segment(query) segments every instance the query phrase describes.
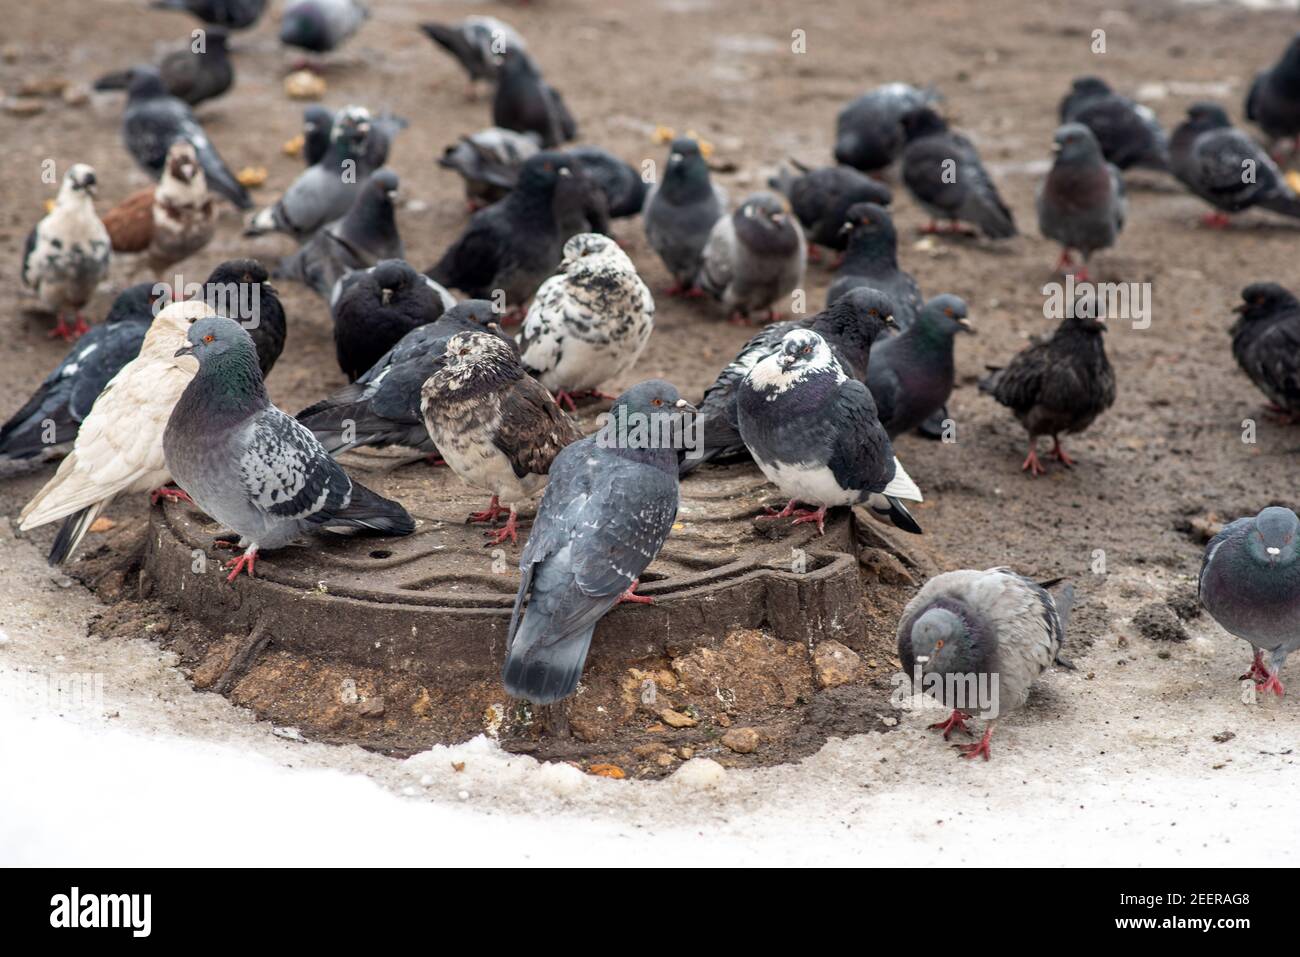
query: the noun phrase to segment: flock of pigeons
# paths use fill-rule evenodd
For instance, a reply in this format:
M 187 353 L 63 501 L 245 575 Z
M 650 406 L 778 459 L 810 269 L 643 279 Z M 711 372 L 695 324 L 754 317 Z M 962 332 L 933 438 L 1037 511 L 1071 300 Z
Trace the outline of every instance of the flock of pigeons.
M 353 481 L 334 457 L 355 446 L 403 446 L 425 453 L 492 498 L 470 521 L 497 523 L 488 543 L 518 542 L 518 507 L 542 493 L 523 551 L 503 677 L 510 694 L 548 705 L 575 692 L 597 621 L 634 589 L 672 530 L 681 479 L 702 464 L 752 460 L 790 503 L 759 518 L 824 523 L 828 509 L 862 504 L 907 533 L 922 532 L 905 505 L 923 496 L 894 454 L 892 440 L 908 430 L 942 436 L 954 379 L 954 339 L 972 328 L 958 296 L 922 298 L 916 281 L 898 265 L 891 190 L 875 174 L 898 162 L 901 181 L 942 232 L 975 230 L 994 240 L 1016 235 L 1016 223 L 972 142 L 945 124 L 934 91 L 889 83 L 846 105 L 837 118 L 834 166 L 786 170 L 734 208 L 711 175 L 706 146 L 689 137 L 672 139 L 664 168 L 653 178 L 597 146 L 561 147 L 577 137 L 577 122 L 514 28 L 486 16 L 421 29 L 463 65 L 471 84 L 492 83 L 492 126 L 450 145 L 439 162 L 462 177 L 473 214 L 463 232 L 425 274 L 407 264 L 393 209 L 399 177 L 384 163 L 406 120 L 356 106 L 304 113 L 304 171 L 274 204 L 251 215 L 245 234 L 286 233 L 301 245 L 270 270 L 251 258 L 224 262 L 188 301 L 149 281 L 122 291 L 103 324 L 89 330 L 81 314 L 116 253 L 135 253 L 152 276 L 203 248 L 216 231 L 218 196 L 248 210 L 253 203 L 190 109 L 235 82 L 226 31 L 251 27 L 265 9 L 263 0 L 160 0 L 205 20 L 207 43 L 100 79 L 98 88 L 127 90 L 121 137 L 129 153 L 158 180 L 99 218 L 94 208 L 95 172 L 81 163 L 68 169 L 52 210 L 31 232 L 23 258 L 22 280 L 59 320 L 54 333 L 81 340 L 0 431 L 0 461 L 64 455 L 56 473 L 20 514 L 22 530 L 61 521 L 49 561 L 64 562 L 115 496 L 139 492 L 191 502 L 232 532 L 217 543 L 239 550 L 228 579 L 253 574 L 259 553 L 325 530 L 404 536 L 417 526 L 404 508 Z M 1213 225 L 1252 205 L 1300 217 L 1300 203 L 1271 157 L 1211 103 L 1197 104 L 1169 139 L 1149 112 L 1092 77 L 1077 80 L 1061 105 L 1055 160 L 1038 191 L 1038 228 L 1063 247 L 1060 265 L 1085 283 L 1090 255 L 1115 244 L 1125 221 L 1124 168 L 1168 171 L 1214 207 Z M 1059 658 L 1073 594 L 998 568 L 935 577 L 908 605 L 898 630 L 901 660 L 934 676 L 998 672 L 1001 714 L 1020 706 L 1037 676 Z M 1278 672 L 1300 633 L 1292 610 L 1300 550 L 1295 513 L 1275 507 L 1227 526 L 1208 546 L 1201 595 L 1215 618 L 1259 649 L 1250 675 L 1280 695 Z M 1073 466 L 1059 436 L 1082 431 L 1115 401 L 1116 382 L 1103 345 L 1105 317 L 1080 308 L 979 385 L 1020 419 L 1030 438 L 1023 469 L 1038 475 L 1037 438 L 1051 436 L 1056 460 Z M 644 381 L 614 398 L 597 390 L 633 369 L 654 328 L 654 299 L 628 256 L 608 234 L 610 219 L 637 216 L 675 282 L 668 295 L 711 298 L 737 323 L 768 319 L 693 407 L 665 380 Z M 303 283 L 329 304 L 344 387 L 292 417 L 271 404 L 263 383 L 284 346 L 287 321 L 270 276 Z M 1283 412 L 1300 413 L 1300 301 L 1277 285 L 1248 286 L 1233 349 L 1243 368 Z M 1300 137 L 1300 37 L 1252 87 L 1246 113 L 1275 141 Z M 365 22 L 357 0 L 297 0 L 285 10 L 281 40 L 311 52 L 333 51 Z M 773 306 L 802 286 L 806 262 L 840 255 L 824 309 L 807 318 L 779 320 Z M 586 396 L 614 400 L 597 433 L 584 436 L 569 412 Z M 950 700 L 942 683 L 932 693 L 954 708 L 944 738 L 987 709 Z M 988 756 L 993 723 L 962 755 Z

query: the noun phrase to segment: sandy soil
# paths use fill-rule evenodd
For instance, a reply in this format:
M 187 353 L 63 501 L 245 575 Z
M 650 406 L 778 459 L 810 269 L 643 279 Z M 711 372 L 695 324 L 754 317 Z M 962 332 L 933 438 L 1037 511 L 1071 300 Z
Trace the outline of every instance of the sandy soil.
M 85 637 L 95 601 L 39 561 L 50 532 L 0 547 L 0 676 L 15 681 L 58 670 L 105 674 L 105 714 L 81 715 L 78 740 L 179 734 L 267 755 L 275 762 L 355 771 L 435 805 L 458 800 L 479 811 L 559 814 L 566 834 L 624 838 L 635 851 L 651 836 L 675 836 L 683 848 L 751 860 L 824 860 L 826 853 L 880 863 L 1015 861 L 1182 863 L 1292 860 L 1299 836 L 1277 797 L 1295 778 L 1295 702 L 1243 704 L 1235 679 L 1250 655 L 1203 616 L 1187 621 L 1188 642 L 1152 642 L 1129 623 L 1138 609 L 1184 595 L 1201 554 L 1193 520 L 1240 515 L 1291 497 L 1296 434 L 1261 417 L 1261 397 L 1233 366 L 1226 331 L 1239 288 L 1259 278 L 1294 284 L 1295 226 L 1253 213 L 1222 235 L 1195 226 L 1202 204 L 1166 181 L 1133 178 L 1129 225 L 1117 248 L 1096 260 L 1098 279 L 1151 283 L 1154 305 L 1150 329 L 1116 323 L 1107 343 L 1120 385 L 1117 405 L 1070 448 L 1082 465 L 1032 482 L 1017 472 L 1024 444 L 1016 422 L 972 387 L 979 372 L 1050 328 L 1041 308 L 1056 250 L 1033 233 L 1033 190 L 1046 161 L 1058 98 L 1076 73 L 1099 72 L 1127 93 L 1138 90 L 1169 127 L 1193 98 L 1220 97 L 1237 116 L 1248 79 L 1297 27 L 1294 12 L 1169 3 L 1077 3 L 1064 19 L 1027 0 L 984 5 L 922 0 L 901 16 L 894 5 L 829 0 L 810 10 L 794 4 L 666 0 L 655 5 L 619 1 L 473 7 L 504 16 L 520 29 L 581 120 L 583 136 L 634 160 L 663 157 L 650 135 L 657 124 L 699 131 L 738 172 L 721 177 L 735 196 L 759 187 L 782 159 L 825 160 L 838 105 L 865 88 L 894 78 L 938 85 L 959 125 L 979 143 L 1026 235 L 1005 244 L 952 240 L 913 245 L 922 214 L 904 195 L 896 202 L 903 261 L 928 295 L 950 291 L 966 298 L 981 335 L 960 343 L 956 444 L 901 439 L 898 453 L 925 490 L 923 554 L 940 568 L 1008 564 L 1033 575 L 1074 577 L 1082 597 L 1073 642 L 1078 671 L 1050 673 L 1028 709 L 999 729 L 994 762 L 969 767 L 921 729 L 930 714 L 879 714 L 902 727 L 835 741 L 801 765 L 729 773 L 703 798 L 682 787 L 588 779 L 555 787 L 528 758 L 506 757 L 485 742 L 396 762 L 353 749 L 285 742 L 216 695 L 195 694 L 145 635 L 107 642 Z M 487 104 L 465 102 L 460 74 L 413 29 L 418 19 L 463 14 L 467 5 L 389 2 L 327 71 L 331 106 L 354 101 L 395 110 L 413 121 L 392 155 L 409 201 L 399 218 L 412 261 L 425 267 L 455 235 L 462 221 L 461 185 L 431 160 L 455 136 L 486 124 Z M 24 313 L 17 272 L 22 241 L 51 191 L 38 183 L 41 159 L 95 164 L 105 206 L 144 182 L 116 140 L 120 100 L 105 95 L 78 109 L 52 100 L 36 118 L 0 117 L 12 187 L 0 195 L 0 411 L 15 407 L 65 350 L 44 338 L 49 320 Z M 8 5 L 0 86 L 53 76 L 81 82 L 183 36 L 188 20 L 145 14 L 134 0 Z M 281 55 L 270 23 L 237 40 L 237 89 L 199 112 L 231 166 L 267 165 L 271 178 L 255 198 L 269 202 L 299 169 L 279 148 L 297 129 L 300 108 L 280 93 Z M 658 330 L 635 376 L 663 375 L 698 389 L 746 336 L 701 308 L 660 298 Z M 268 385 L 281 406 L 297 408 L 338 384 L 326 309 L 307 293 L 289 286 L 290 346 Z M 279 239 L 240 240 L 233 212 L 213 245 L 183 268 L 194 281 L 230 255 L 287 253 Z M 635 221 L 615 228 L 653 289 L 668 283 Z M 14 516 L 48 471 L 0 483 L 0 515 Z M 809 302 L 819 307 L 830 273 L 810 268 Z M 555 846 L 525 826 L 513 849 Z M 101 768 L 103 787 L 130 793 L 130 779 Z M 789 53 L 792 29 L 807 30 L 808 53 Z M 114 517 L 139 523 L 143 506 L 123 502 Z M 1107 54 L 1089 53 L 1091 31 L 1107 30 Z M 1258 443 L 1240 441 L 1244 418 L 1259 420 Z M 49 785 L 33 784 L 19 799 L 34 808 Z M 125 260 L 113 268 L 117 288 L 136 278 Z M 1250 834 L 1267 820 L 1272 840 L 1263 845 Z M 112 294 L 105 288 L 90 312 L 101 316 Z M 38 762 L 10 739 L 11 755 Z M 707 834 L 707 852 L 686 838 Z

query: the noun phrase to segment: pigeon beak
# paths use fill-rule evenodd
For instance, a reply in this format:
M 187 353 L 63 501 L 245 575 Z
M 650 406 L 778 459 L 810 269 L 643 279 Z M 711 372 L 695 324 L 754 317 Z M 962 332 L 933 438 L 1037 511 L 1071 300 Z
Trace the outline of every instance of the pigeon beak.
M 571 176 L 571 171 L 566 167 L 560 167 L 557 172 L 559 176 Z
M 1266 548 L 1267 554 L 1272 557 L 1277 557 L 1280 553 L 1280 548 L 1271 546 Z
M 850 221 L 844 223 L 838 231 L 838 235 L 847 235 L 853 228 L 854 224 Z
M 1243 302 L 1232 309 L 1233 312 L 1237 314 L 1241 314 L 1245 312 L 1248 306 L 1248 303 Z
M 970 334 L 974 334 L 976 330 L 971 322 L 968 318 L 962 317 L 955 320 L 961 329 Z
M 669 163 L 673 165 L 681 162 L 683 158 L 682 154 L 676 152 L 672 152 L 669 157 Z
M 676 408 L 685 412 L 697 413 L 698 409 L 691 403 L 684 399 L 679 399 L 675 404 Z
M 897 324 L 894 316 L 891 314 L 884 317 L 882 321 L 886 326 L 896 326 Z
M 174 357 L 179 357 L 187 355 L 193 355 L 194 351 L 194 345 L 186 345 L 177 350 L 174 354 Z

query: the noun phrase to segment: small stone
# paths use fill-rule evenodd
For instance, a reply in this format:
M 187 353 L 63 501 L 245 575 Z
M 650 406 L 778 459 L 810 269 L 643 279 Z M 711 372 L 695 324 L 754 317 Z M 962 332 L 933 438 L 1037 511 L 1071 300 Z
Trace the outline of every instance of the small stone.
M 684 761 L 690 760 L 694 757 L 695 751 L 693 748 L 686 746 L 681 746 L 676 751 L 677 756 Z
M 85 84 L 73 84 L 66 87 L 62 93 L 62 99 L 65 104 L 72 107 L 81 107 L 90 101 L 90 90 Z
M 686 761 L 668 778 L 676 786 L 693 790 L 706 790 L 718 787 L 725 778 L 726 770 L 717 762 L 708 758 L 697 757 Z
M 669 746 L 661 742 L 651 742 L 645 744 L 639 745 L 633 748 L 632 753 L 639 759 L 645 760 L 667 752 Z
M 831 640 L 818 643 L 813 650 L 813 664 L 814 674 L 818 687 L 824 689 L 849 683 L 855 680 L 861 668 L 861 659 L 854 651 L 838 641 Z
M 666 753 L 660 755 L 655 759 L 655 763 L 660 767 L 670 767 L 674 762 L 673 755 Z
M 880 721 L 887 727 L 894 727 L 898 725 L 898 718 L 891 716 L 881 716 Z
M 1149 640 L 1182 642 L 1188 640 L 1189 636 L 1179 618 L 1167 603 L 1160 602 L 1144 605 L 1134 616 L 1133 623 L 1138 632 Z
M 729 728 L 732 722 L 730 716 L 724 713 L 716 716 L 715 721 L 720 727 Z
M 45 77 L 39 78 L 31 77 L 22 81 L 18 90 L 18 95 L 24 97 L 56 97 L 61 95 L 68 85 L 68 80 L 57 77 Z
M 368 699 L 359 705 L 357 712 L 361 717 L 370 718 L 377 718 L 382 716 L 385 711 L 385 702 L 383 696 L 378 696 Z
M 1229 730 L 1224 731 L 1213 735 L 1213 740 L 1217 743 L 1225 743 L 1232 740 L 1236 737 L 1235 733 Z
M 660 719 L 665 724 L 674 728 L 686 728 L 695 727 L 698 723 L 696 719 L 680 712 L 669 709 L 664 709 L 659 714 Z
M 339 702 L 345 705 L 357 704 L 359 697 L 355 680 L 351 678 L 345 678 L 340 683 L 338 693 Z
M 422 688 L 416 700 L 411 706 L 411 711 L 414 716 L 423 718 L 428 716 L 432 710 L 432 703 L 431 698 L 427 690 Z
M 879 581 L 888 584 L 897 584 L 913 586 L 917 584 L 911 574 L 897 557 L 884 549 L 868 547 L 863 549 L 859 556 L 859 564 Z
M 284 87 L 286 93 L 291 99 L 304 100 L 314 100 L 319 99 L 325 94 L 327 86 L 326 81 L 318 75 L 308 70 L 300 70 L 290 74 L 285 78 Z
M 597 721 L 578 717 L 572 717 L 569 722 L 569 729 L 574 738 L 585 743 L 592 743 L 598 740 L 600 736 L 600 726 Z
M 651 678 L 647 678 L 641 682 L 640 691 L 640 700 L 642 705 L 649 707 L 655 706 L 657 699 L 657 686 L 655 680 Z
M 27 97 L 11 97 L 3 100 L 3 109 L 11 115 L 21 117 L 29 117 L 38 115 L 44 111 L 46 105 L 38 99 Z
M 727 731 L 721 738 L 721 742 L 724 746 L 737 753 L 744 754 L 752 753 L 758 748 L 760 741 L 760 735 L 756 729 L 749 727 L 739 727 Z

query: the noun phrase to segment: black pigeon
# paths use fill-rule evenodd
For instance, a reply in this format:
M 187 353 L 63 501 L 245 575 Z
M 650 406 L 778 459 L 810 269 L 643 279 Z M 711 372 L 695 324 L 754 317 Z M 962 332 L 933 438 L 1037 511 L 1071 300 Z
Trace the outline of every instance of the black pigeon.
M 1260 127 L 1271 140 L 1294 139 L 1293 148 L 1300 149 L 1300 33 L 1291 40 L 1279 61 L 1272 67 L 1262 71 L 1257 75 L 1248 92 L 1245 103 L 1245 116 Z
M 579 146 L 570 148 L 566 152 L 600 188 L 606 198 L 610 218 L 623 218 L 638 215 L 643 207 L 648 187 L 637 169 L 598 146 Z
M 208 305 L 220 315 L 236 321 L 250 334 L 256 347 L 259 367 L 263 376 L 268 375 L 282 352 L 287 332 L 286 316 L 277 292 L 270 282 L 266 269 L 256 259 L 236 259 L 224 262 L 217 266 L 205 281 L 203 298 Z
M 461 64 L 468 76 L 471 92 L 475 82 L 481 80 L 494 81 L 498 75 L 499 61 L 507 49 L 527 49 L 524 40 L 512 27 L 500 20 L 489 16 L 469 16 L 456 23 L 427 22 L 420 24 L 420 29 L 432 41 L 444 49 Z
M 653 602 L 634 593 L 638 580 L 657 555 L 672 530 L 679 502 L 675 449 L 631 441 L 617 432 L 618 418 L 669 421 L 688 407 L 670 383 L 649 379 L 619 396 L 601 433 L 577 441 L 560 452 L 551 465 L 550 479 L 520 561 L 521 581 L 507 635 L 507 653 L 502 679 L 507 693 L 543 706 L 568 697 L 578 686 L 597 622 L 621 600 Z
M 876 403 L 880 421 L 892 439 L 905 432 L 921 426 L 943 411 L 955 383 L 954 337 L 959 332 L 973 333 L 974 329 L 968 319 L 966 303 L 958 297 L 946 293 L 928 301 L 913 324 L 900 335 L 883 337 L 871 348 L 866 383 Z
M 810 170 L 797 164 L 798 176 L 785 169 L 769 180 L 769 185 L 789 198 L 792 210 L 804 227 L 809 245 L 809 260 L 817 258 L 817 247 L 824 247 L 838 251 L 846 249 L 847 235 L 843 229 L 850 207 L 859 203 L 871 203 L 886 207 L 892 200 L 892 193 L 886 185 L 848 166 L 833 166 Z
M 832 304 L 850 290 L 865 286 L 878 289 L 888 294 L 895 307 L 894 314 L 900 329 L 906 329 L 918 315 L 923 303 L 918 285 L 910 274 L 899 269 L 897 262 L 897 236 L 891 215 L 882 207 L 872 204 L 857 204 L 849 209 L 846 220 L 840 227 L 848 237 L 846 254 L 827 293 L 827 304 Z
M 267 4 L 267 0 L 151 0 L 154 8 L 187 12 L 208 24 L 238 30 L 253 26 L 261 16 Z
M 645 199 L 644 221 L 647 240 L 674 279 L 669 295 L 703 296 L 696 283 L 702 256 L 714 226 L 727 212 L 727 196 L 725 190 L 711 181 L 709 168 L 696 140 L 684 137 L 672 141 L 665 172 Z
M 1176 177 L 1192 192 L 1219 210 L 1203 217 L 1204 224 L 1218 229 L 1230 223 L 1229 215 L 1255 206 L 1300 219 L 1300 199 L 1290 188 L 1265 150 L 1243 132 L 1233 127 L 1223 109 L 1215 103 L 1201 102 L 1189 107 L 1187 117 L 1174 132 L 1170 143 L 1171 166 Z
M 294 0 L 286 6 L 281 19 L 280 43 L 316 53 L 326 53 L 334 50 L 355 33 L 369 16 L 367 7 L 358 0 Z
M 1017 232 L 1013 215 L 1000 196 L 992 179 L 985 169 L 973 144 L 967 137 L 951 131 L 944 120 L 933 110 L 927 107 L 908 114 L 902 120 L 907 140 L 902 156 L 902 172 L 904 181 L 912 195 L 934 220 L 947 220 L 949 225 L 943 228 L 933 221 L 924 232 L 960 232 L 962 222 L 974 224 L 988 237 L 998 239 L 1015 236 Z
M 585 169 L 575 160 L 571 159 L 570 175 L 561 177 L 555 187 L 552 208 L 558 234 L 567 239 L 581 233 L 598 233 L 607 237 L 610 233 L 610 215 L 607 195 L 599 183 L 586 173 Z
M 1093 252 L 1113 246 L 1124 225 L 1126 214 L 1125 188 L 1118 169 L 1106 161 L 1096 139 L 1089 128 L 1079 123 L 1068 123 L 1057 130 L 1054 140 L 1055 161 L 1039 189 L 1037 203 L 1039 228 L 1043 235 L 1060 243 L 1062 250 L 1056 269 L 1073 269 L 1070 251 L 1077 250 L 1083 259 L 1082 265 L 1074 274 L 1079 281 L 1088 282 L 1088 261 Z
M 387 260 L 368 271 L 354 274 L 353 281 L 344 285 L 332 308 L 337 362 L 350 382 L 354 382 L 373 366 L 411 330 L 436 320 L 444 313 L 445 303 L 419 272 L 402 260 Z
M 1239 316 L 1231 329 L 1233 354 L 1239 366 L 1272 403 L 1275 412 L 1287 422 L 1300 419 L 1300 302 L 1289 290 L 1272 281 L 1248 285 L 1241 292 L 1242 304 L 1235 309 Z
M 184 101 L 168 93 L 159 72 L 154 67 L 137 67 L 132 70 L 122 128 L 122 136 L 126 147 L 138 164 L 156 178 L 161 175 L 170 146 L 176 139 L 184 139 L 193 146 L 210 188 L 229 199 L 241 209 L 251 208 L 252 202 L 248 193 L 229 170 Z
M 885 168 L 900 154 L 906 142 L 901 122 L 903 116 L 934 101 L 938 96 L 932 91 L 924 91 L 902 83 L 890 83 L 872 90 L 845 106 L 837 116 L 834 155 L 837 163 L 865 171 L 873 171 Z
M 229 89 L 234 79 L 233 65 L 228 53 L 226 29 L 215 27 L 206 31 L 202 47 L 196 51 L 194 41 L 187 42 L 185 46 L 166 55 L 157 65 L 168 93 L 194 105 L 221 95 Z M 95 90 L 128 89 L 133 71 L 128 70 L 105 75 L 95 82 Z
M 487 331 L 514 347 L 514 341 L 502 331 L 492 304 L 484 300 L 469 300 L 455 305 L 434 322 L 414 328 L 356 381 L 298 413 L 297 419 L 311 429 L 326 450 L 335 455 L 354 447 L 399 445 L 436 455 L 437 451 L 428 434 L 420 408 L 422 384 L 443 365 L 447 340 L 458 332 Z
M 979 383 L 979 388 L 1012 411 L 1029 434 L 1029 451 L 1021 469 L 1035 475 L 1045 472 L 1037 457 L 1036 444 L 1039 435 L 1051 435 L 1054 443 L 1051 454 L 1068 468 L 1076 463 L 1061 447 L 1060 433 L 1080 433 L 1115 402 L 1116 392 L 1114 372 L 1106 355 L 1102 336 L 1106 327 L 1104 318 L 1081 314 L 1096 311 L 1075 303 L 1071 315 L 1063 320 L 1050 338 L 1032 344 L 1017 354 L 1005 368 L 997 369 Z
M 1120 169 L 1143 168 L 1167 172 L 1169 168 L 1167 135 L 1150 109 L 1114 92 L 1104 80 L 1095 76 L 1085 76 L 1074 79 L 1071 90 L 1062 100 L 1059 107 L 1060 123 L 1080 122 L 1094 133 L 1106 159 Z
M 355 121 L 354 108 L 344 108 L 336 114 L 327 108 L 318 104 L 311 104 L 303 110 L 303 143 L 302 154 L 306 167 L 313 167 L 327 155 L 333 137 L 335 124 L 342 118 L 350 122 Z M 407 118 L 387 112 L 369 117 L 370 129 L 366 137 L 363 153 L 364 161 L 357 164 L 361 167 L 372 171 L 386 165 L 393 138 L 409 125 Z
M 536 133 L 541 139 L 541 145 L 548 149 L 574 139 L 577 134 L 577 125 L 559 93 L 545 81 L 531 57 L 521 49 L 508 48 L 501 59 L 492 111 L 493 125 L 513 130 Z
M 441 167 L 454 170 L 464 179 L 467 202 L 472 210 L 499 200 L 514 189 L 522 164 L 539 150 L 537 134 L 525 134 L 497 127 L 490 127 L 461 138 L 457 143 L 447 147 L 438 162 Z

